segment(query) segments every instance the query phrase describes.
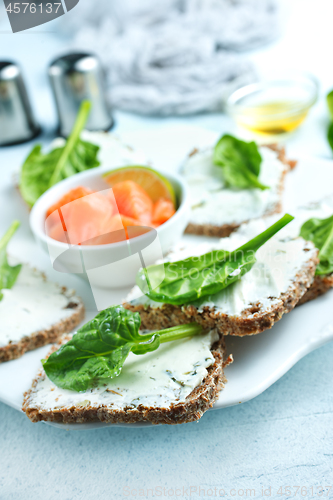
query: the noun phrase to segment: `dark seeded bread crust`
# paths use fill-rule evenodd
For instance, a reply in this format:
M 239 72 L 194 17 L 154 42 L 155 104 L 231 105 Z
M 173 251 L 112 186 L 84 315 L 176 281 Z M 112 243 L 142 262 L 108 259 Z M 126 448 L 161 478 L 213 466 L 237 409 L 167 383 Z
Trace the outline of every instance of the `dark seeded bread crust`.
M 333 272 L 332 274 L 321 276 L 315 276 L 314 282 L 305 294 L 301 299 L 297 305 L 301 305 L 312 300 L 313 300 L 329 291 L 333 286 Z
M 189 223 L 184 233 L 199 235 L 203 235 L 211 237 L 217 237 L 222 238 L 227 237 L 238 228 L 242 224 L 225 224 L 221 226 L 217 226 L 209 224 L 201 224 Z M 282 211 L 282 195 L 284 188 L 285 175 L 290 170 L 294 169 L 297 163 L 295 160 L 289 160 L 286 158 L 285 149 L 275 144 L 265 146 L 276 152 L 280 161 L 287 167 L 281 177 L 279 187 L 280 201 L 263 215 L 263 217 L 267 217 L 273 215 Z M 195 149 L 190 156 L 191 156 L 197 152 Z M 241 223 L 250 222 L 247 220 Z
M 276 152 L 279 160 L 288 167 L 288 170 L 292 170 L 296 167 L 297 163 L 297 160 L 292 160 L 288 159 L 286 153 L 285 148 L 275 143 L 276 144 L 269 144 L 265 146 Z
M 186 234 L 202 235 L 210 237 L 217 237 L 222 238 L 230 236 L 230 234 L 239 228 L 240 224 L 225 224 L 221 226 L 217 226 L 209 224 L 205 224 L 205 225 L 189 223 L 186 228 L 185 231 Z M 266 215 L 271 215 L 276 212 L 271 213 Z M 279 210 L 276 210 L 277 214 Z
M 208 374 L 201 384 L 194 389 L 189 395 L 184 402 L 172 405 L 168 408 L 162 408 L 148 407 L 140 405 L 135 408 L 129 407 L 122 410 L 113 410 L 104 405 L 97 408 L 89 406 L 75 407 L 67 407 L 50 410 L 44 410 L 40 408 L 33 407 L 30 403 L 30 397 L 37 385 L 39 378 L 45 376 L 43 372 L 33 381 L 32 388 L 24 394 L 23 410 L 32 422 L 47 421 L 62 423 L 79 423 L 94 422 L 98 421 L 108 423 L 124 423 L 147 422 L 154 424 L 177 424 L 190 422 L 199 420 L 205 411 L 211 407 L 218 397 L 226 382 L 223 369 L 228 364 L 232 361 L 231 356 L 226 360 L 224 339 L 223 338 L 212 346 L 212 353 L 215 360 L 214 364 L 207 368 Z
M 71 302 L 69 297 L 69 302 L 67 308 L 72 309 L 73 311 L 72 315 L 62 320 L 49 328 L 45 330 L 35 332 L 15 343 L 10 343 L 6 346 L 0 348 L 0 363 L 18 358 L 27 352 L 51 343 L 57 342 L 63 334 L 71 332 L 84 318 L 85 311 L 83 303 L 76 298 L 75 302 Z
M 314 256 L 305 264 L 300 272 L 296 275 L 293 283 L 285 293 L 281 294 L 279 303 L 273 306 L 269 309 L 261 310 L 260 303 L 254 304 L 249 308 L 243 311 L 241 315 L 235 316 L 230 316 L 220 312 L 216 312 L 213 308 L 206 306 L 200 312 L 196 307 L 189 305 L 181 307 L 168 304 L 164 304 L 159 308 L 153 308 L 142 305 L 133 305 L 125 302 L 124 307 L 132 311 L 140 313 L 143 328 L 152 329 L 161 329 L 182 324 L 189 323 L 194 321 L 200 324 L 205 328 L 210 329 L 216 328 L 218 332 L 224 335 L 229 335 L 240 336 L 257 334 L 271 328 L 286 313 L 290 312 L 296 305 L 304 295 L 313 282 L 315 270 L 319 260 Z

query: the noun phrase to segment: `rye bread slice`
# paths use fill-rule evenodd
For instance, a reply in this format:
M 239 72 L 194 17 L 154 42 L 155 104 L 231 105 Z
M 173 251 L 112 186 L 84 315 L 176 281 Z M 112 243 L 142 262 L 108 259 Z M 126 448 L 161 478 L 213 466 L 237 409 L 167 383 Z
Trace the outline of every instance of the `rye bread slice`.
M 328 292 L 333 286 L 333 273 L 325 275 L 316 275 L 313 283 L 309 289 L 300 301 L 298 305 L 301 305 L 305 303 L 315 299 L 320 296 Z M 309 218 L 315 217 L 322 218 L 326 218 L 332 215 L 333 211 L 333 194 L 316 203 L 312 203 L 306 207 L 309 210 L 319 211 L 313 214 L 309 211 Z
M 257 253 L 258 261 L 249 273 L 242 277 L 240 281 L 220 293 L 222 293 L 222 303 L 219 294 L 213 295 L 198 304 L 188 304 L 181 306 L 151 302 L 136 286 L 128 296 L 124 307 L 134 312 L 140 312 L 143 327 L 150 329 L 159 329 L 195 321 L 207 329 L 216 328 L 220 334 L 240 336 L 257 334 L 271 328 L 286 313 L 290 312 L 301 299 L 313 283 L 316 267 L 318 263 L 318 251 L 311 242 L 307 242 L 301 238 L 290 238 L 286 232 L 274 237 L 276 243 L 272 243 L 272 247 L 267 247 L 271 242 L 265 243 L 266 251 L 261 255 Z M 269 282 L 271 275 L 274 283 L 274 275 L 266 272 L 266 262 L 274 262 L 273 256 L 281 254 L 282 269 L 286 265 L 290 266 L 290 272 L 278 296 L 274 294 L 274 288 L 267 296 L 262 294 L 261 282 L 255 286 L 256 273 L 262 269 Z M 252 222 L 248 227 L 234 233 L 228 238 L 220 240 L 217 247 L 212 244 L 210 248 L 223 248 L 230 251 L 238 247 L 266 228 L 266 222 L 262 220 Z M 191 245 L 184 250 L 185 255 L 178 258 L 185 258 L 191 255 L 200 255 L 204 253 L 198 245 L 195 247 Z M 238 303 L 238 297 L 242 300 L 236 310 L 224 305 L 227 298 L 229 304 Z M 176 261 L 179 254 L 171 253 L 167 260 Z M 297 247 L 297 253 L 292 254 Z M 250 295 L 246 292 L 250 288 Z
M 39 389 L 39 384 L 46 376 L 44 370 L 40 370 L 32 384 L 32 388 L 24 394 L 23 410 L 32 422 L 45 421 L 63 423 L 85 423 L 90 422 L 123 423 L 149 422 L 153 424 L 180 424 L 199 420 L 205 412 L 214 404 L 227 381 L 224 375 L 224 367 L 232 362 L 232 356 L 226 357 L 224 338 L 220 337 L 210 348 L 215 362 L 207 368 L 207 375 L 199 385 L 193 389 L 183 402 L 172 404 L 168 408 L 160 407 L 139 405 L 135 407 L 129 406 L 122 409 L 116 409 L 104 404 L 97 407 L 88 404 L 49 408 L 43 408 L 34 402 L 34 396 Z M 57 349 L 60 345 L 53 347 L 50 353 Z M 85 392 L 81 397 L 85 399 Z
M 316 257 L 311 257 L 308 262 L 303 268 L 295 277 L 294 283 L 290 286 L 287 292 L 280 295 L 279 302 L 270 308 L 262 310 L 262 306 L 259 302 L 244 310 L 240 316 L 232 316 L 216 311 L 214 307 L 206 306 L 201 310 L 192 305 L 186 305 L 181 307 L 168 304 L 163 304 L 162 308 L 153 308 L 149 306 L 125 303 L 124 307 L 134 312 L 139 312 L 141 317 L 143 327 L 151 329 L 160 329 L 187 323 L 196 322 L 200 324 L 205 328 L 215 328 L 223 335 L 243 336 L 257 334 L 273 327 L 274 324 L 281 319 L 283 315 L 290 312 L 298 303 L 311 285 L 318 261 Z
M 297 164 L 297 161 L 287 159 L 285 149 L 275 144 L 264 146 L 276 152 L 278 160 L 285 166 L 285 168 L 282 173 L 277 188 L 279 197 L 260 217 L 266 217 L 282 212 L 282 197 L 284 188 L 285 176 L 290 170 L 294 169 Z M 191 234 L 222 238 L 227 237 L 233 232 L 239 228 L 241 224 L 249 222 L 250 219 L 245 219 L 242 221 L 237 223 L 219 224 L 221 225 L 211 224 L 201 224 L 197 223 L 193 220 L 189 223 L 185 231 L 186 233 Z M 189 154 L 192 156 L 200 152 L 196 149 Z M 192 213 L 193 215 L 193 219 L 195 219 L 195 209 Z
M 312 202 L 305 206 L 299 208 L 294 212 L 295 219 L 292 223 L 295 227 L 293 230 L 295 235 L 298 235 L 304 222 L 311 218 L 317 218 L 324 219 L 333 215 L 333 195 L 331 195 L 326 197 L 318 202 Z M 308 290 L 301 299 L 297 305 L 301 305 L 313 300 L 329 291 L 333 286 L 333 272 L 326 275 L 316 275 L 312 284 Z
M 23 289 L 23 294 L 29 295 L 34 290 L 36 302 L 47 294 L 48 299 L 52 299 L 52 292 L 61 299 L 62 307 L 56 314 L 56 318 L 53 323 L 42 321 L 41 326 L 36 328 L 36 321 L 32 322 L 34 326 L 31 332 L 27 333 L 27 327 L 20 338 L 11 335 L 10 330 L 6 345 L 0 345 L 0 363 L 18 358 L 28 351 L 30 351 L 45 345 L 59 341 L 62 335 L 70 332 L 84 319 L 85 309 L 81 299 L 75 295 L 74 291 L 57 285 L 48 281 L 43 273 L 24 264 L 17 281 L 12 290 L 7 291 L 11 294 L 15 293 L 16 287 L 20 285 Z M 20 279 L 23 273 L 31 273 L 40 285 L 39 290 L 25 283 L 21 284 L 19 280 L 24 281 L 24 276 Z M 29 312 L 27 304 L 23 302 L 17 305 L 16 312 L 19 308 L 26 309 L 27 315 L 25 320 L 29 326 Z M 6 294 L 1 302 L 1 307 L 7 308 L 8 301 Z M 1 339 L 1 329 L 0 331 L 0 341 Z M 22 298 L 22 289 L 20 296 Z M 12 315 L 15 316 L 15 310 Z M 13 316 L 13 325 L 15 320 Z M 44 287 L 52 287 L 47 289 Z M 15 324 L 15 328 L 19 325 Z
M 328 275 L 316 275 L 312 284 L 308 290 L 301 299 L 297 305 L 298 306 L 313 300 L 322 295 L 328 292 L 333 286 L 333 273 Z

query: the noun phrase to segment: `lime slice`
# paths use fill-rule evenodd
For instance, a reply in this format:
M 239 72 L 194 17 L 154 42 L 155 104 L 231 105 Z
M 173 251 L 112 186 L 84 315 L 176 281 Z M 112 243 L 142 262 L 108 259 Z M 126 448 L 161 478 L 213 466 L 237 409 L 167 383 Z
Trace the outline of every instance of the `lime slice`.
M 176 197 L 171 183 L 160 173 L 150 167 L 142 166 L 125 166 L 127 167 L 122 167 L 103 174 L 103 178 L 111 187 L 120 182 L 131 180 L 140 185 L 147 193 L 155 204 L 161 197 L 172 201 L 175 207 L 176 201 Z

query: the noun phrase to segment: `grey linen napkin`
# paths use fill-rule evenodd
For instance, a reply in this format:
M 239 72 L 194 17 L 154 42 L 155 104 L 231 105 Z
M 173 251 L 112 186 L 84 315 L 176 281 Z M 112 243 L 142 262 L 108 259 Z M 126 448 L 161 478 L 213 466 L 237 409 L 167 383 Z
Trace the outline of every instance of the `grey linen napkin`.
M 142 0 L 100 0 L 96 2 L 86 2 L 78 7 L 76 17 L 65 16 L 67 27 L 75 34 L 74 47 L 97 53 L 102 60 L 107 72 L 108 91 L 112 104 L 119 109 L 147 114 L 169 115 L 221 110 L 224 97 L 235 88 L 254 80 L 254 69 L 252 64 L 236 52 L 251 49 L 271 40 L 277 35 L 277 0 Z

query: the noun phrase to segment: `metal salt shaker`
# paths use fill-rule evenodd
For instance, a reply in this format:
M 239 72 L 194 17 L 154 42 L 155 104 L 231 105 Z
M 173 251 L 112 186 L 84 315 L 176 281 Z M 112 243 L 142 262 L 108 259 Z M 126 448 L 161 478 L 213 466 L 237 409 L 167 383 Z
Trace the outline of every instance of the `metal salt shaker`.
M 56 103 L 59 121 L 59 132 L 61 136 L 67 137 L 71 131 L 81 103 L 84 99 L 91 101 L 91 110 L 85 129 L 92 131 L 105 131 L 110 129 L 113 124 L 113 120 L 109 106 L 106 98 L 105 91 L 104 74 L 99 61 L 94 55 L 86 53 L 73 53 L 55 59 L 49 66 L 49 76 Z
M 33 114 L 29 99 L 21 72 L 20 68 L 14 63 L 10 61 L 0 61 L 0 146 L 6 146 L 20 143 L 28 141 L 37 136 L 40 132 L 40 128 Z

